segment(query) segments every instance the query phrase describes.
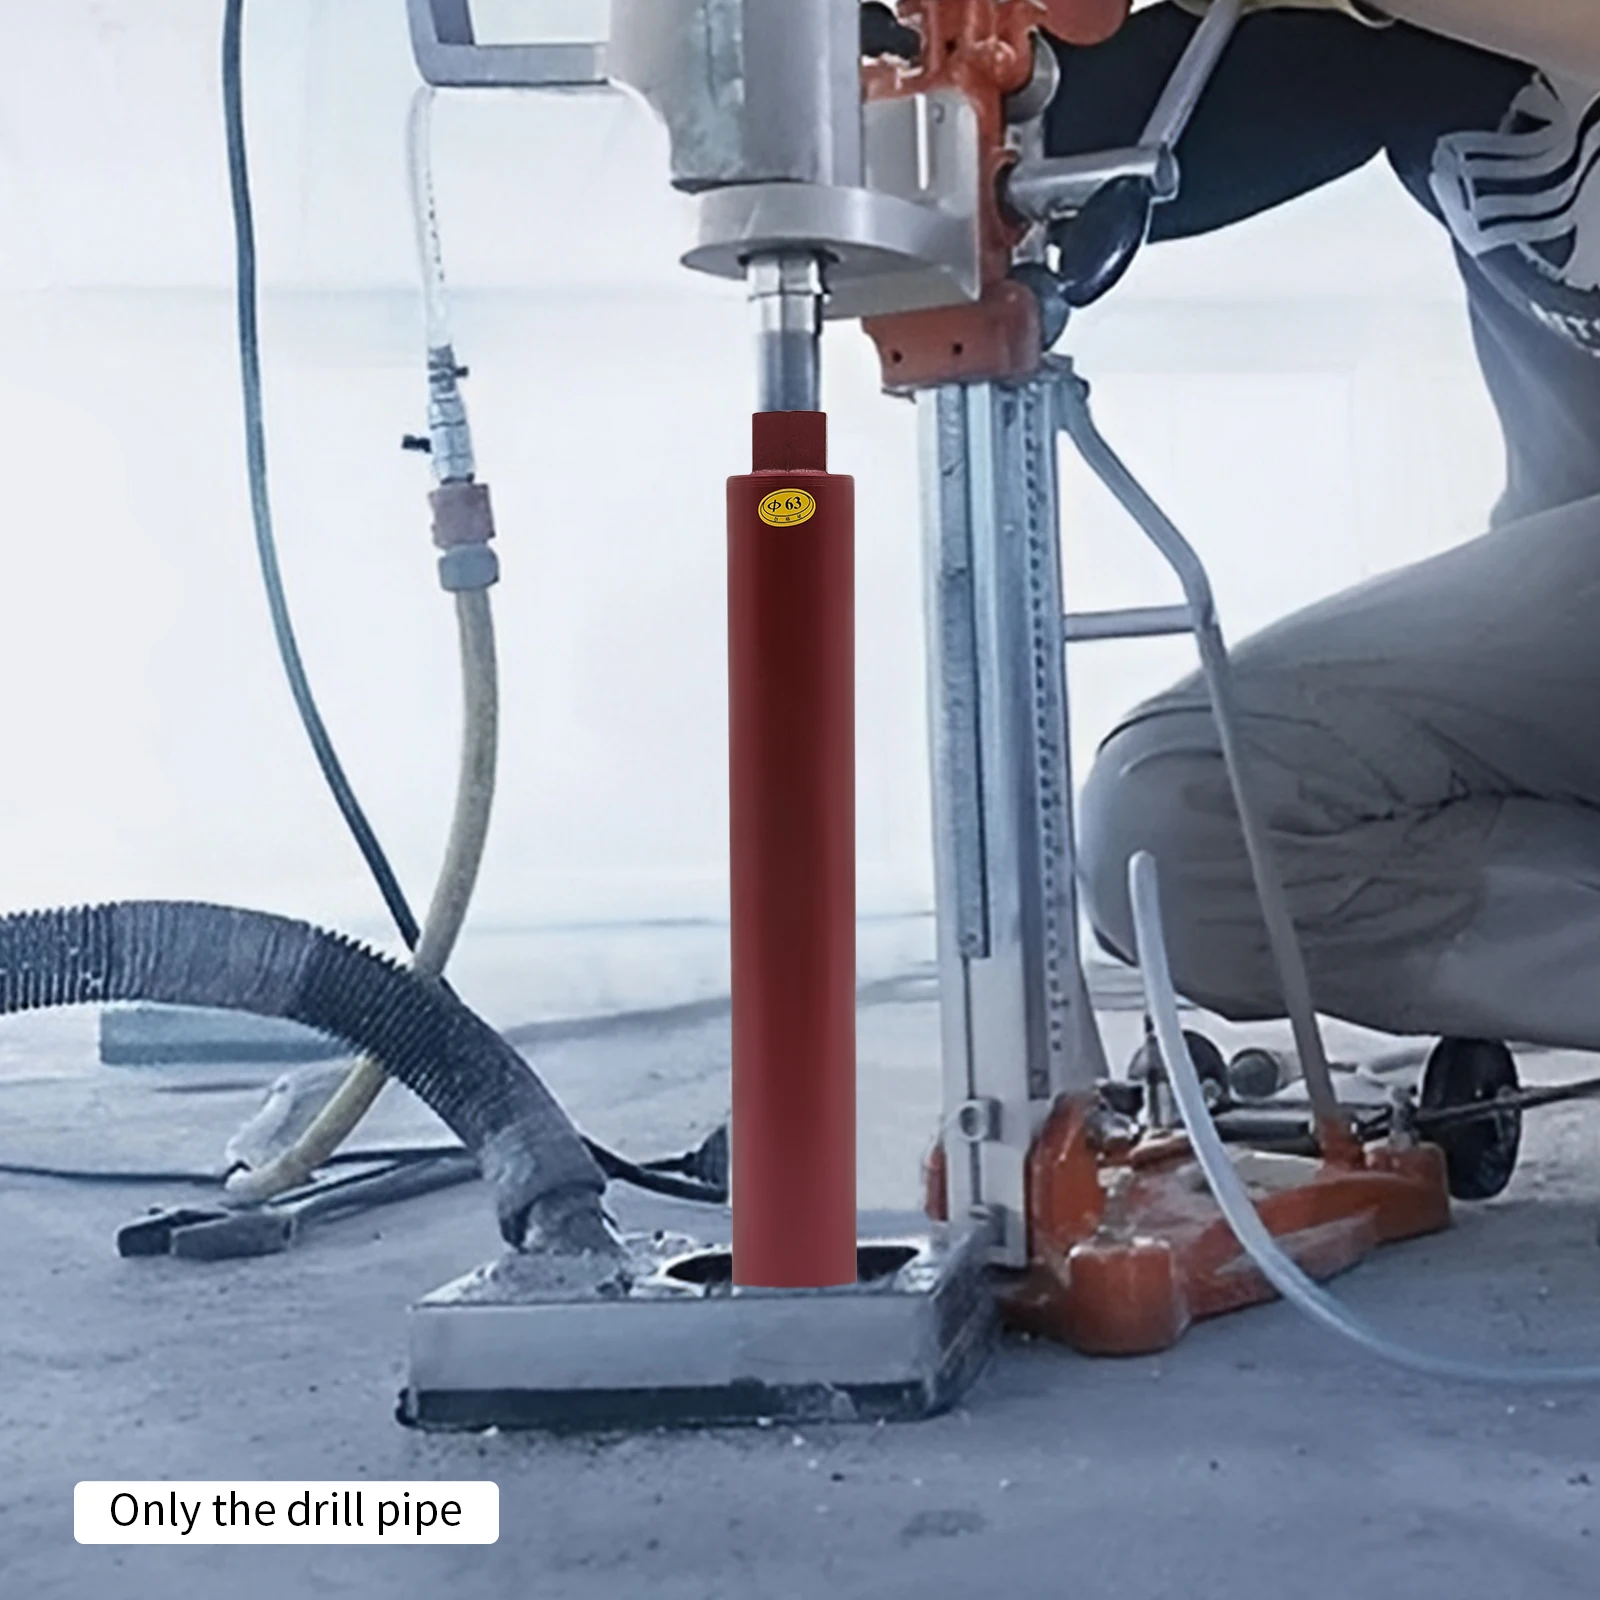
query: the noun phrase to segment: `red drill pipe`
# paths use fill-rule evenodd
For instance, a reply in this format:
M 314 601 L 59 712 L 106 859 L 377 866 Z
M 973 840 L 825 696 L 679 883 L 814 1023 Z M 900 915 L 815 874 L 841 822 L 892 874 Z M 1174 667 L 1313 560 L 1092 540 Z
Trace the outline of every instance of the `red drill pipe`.
M 733 1271 L 736 1284 L 767 1287 L 825 1287 L 856 1283 L 855 1102 L 854 479 L 826 472 L 826 417 L 817 411 L 755 414 L 753 473 L 728 479 L 728 547 L 733 1108 Z

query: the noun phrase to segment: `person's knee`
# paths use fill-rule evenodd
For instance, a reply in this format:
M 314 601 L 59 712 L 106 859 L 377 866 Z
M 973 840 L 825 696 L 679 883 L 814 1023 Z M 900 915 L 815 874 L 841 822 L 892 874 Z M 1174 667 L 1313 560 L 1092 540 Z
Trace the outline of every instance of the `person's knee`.
M 1080 869 L 1085 907 L 1097 938 L 1114 956 L 1132 962 L 1138 957 L 1127 882 L 1129 862 L 1137 852 L 1148 852 L 1155 858 L 1162 888 L 1163 935 L 1172 976 L 1180 992 L 1197 1003 L 1240 1021 L 1281 1014 L 1251 873 L 1229 781 L 1209 714 L 1173 713 L 1134 723 L 1107 740 L 1085 786 L 1080 807 Z
M 1176 928 L 1188 919 L 1184 888 L 1188 875 L 1184 869 L 1215 847 L 1204 835 L 1215 830 L 1217 803 L 1227 799 L 1221 758 L 1196 745 L 1194 718 L 1162 717 L 1130 725 L 1114 734 L 1103 746 L 1083 788 L 1078 809 L 1081 886 L 1090 923 L 1101 944 L 1125 962 L 1135 960 L 1135 942 L 1128 888 L 1128 862 L 1141 850 L 1154 855 L 1162 874 L 1166 915 Z M 1224 793 L 1217 795 L 1217 775 L 1224 779 Z

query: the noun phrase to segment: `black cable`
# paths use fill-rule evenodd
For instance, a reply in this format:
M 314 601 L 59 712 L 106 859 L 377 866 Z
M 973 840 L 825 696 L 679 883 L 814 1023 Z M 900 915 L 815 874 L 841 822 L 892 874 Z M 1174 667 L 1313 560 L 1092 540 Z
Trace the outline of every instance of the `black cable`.
M 0 1162 L 0 1175 L 44 1178 L 63 1181 L 130 1185 L 155 1184 L 180 1184 L 216 1188 L 224 1187 L 226 1174 L 183 1171 L 67 1168 L 25 1163 Z M 463 1153 L 466 1147 L 457 1144 L 431 1147 L 406 1147 L 338 1152 L 328 1158 L 323 1167 L 378 1163 L 394 1166 L 425 1161 L 439 1156 Z
M 256 249 L 244 125 L 241 40 L 243 0 L 226 0 L 222 57 L 222 75 L 229 176 L 236 251 L 236 301 L 250 502 L 258 553 L 278 650 L 299 715 L 322 773 L 408 950 L 415 950 L 421 931 L 391 866 L 343 770 L 309 684 L 290 617 L 278 559 L 268 489 L 259 346 Z
M 227 1174 L 184 1171 L 96 1169 L 69 1168 L 27 1163 L 0 1162 L 0 1175 L 43 1178 L 73 1182 L 139 1185 L 144 1184 L 181 1184 L 218 1188 L 225 1184 Z M 465 1145 L 446 1145 L 389 1147 L 341 1151 L 329 1156 L 322 1166 L 332 1167 L 370 1163 L 406 1164 L 464 1152 Z
M 584 1141 L 607 1177 L 663 1196 L 699 1203 L 726 1204 L 726 1186 L 695 1179 L 670 1176 L 673 1171 L 690 1170 L 691 1156 L 640 1165 L 630 1162 L 588 1139 Z M 222 1175 L 181 1171 L 76 1169 L 33 1164 L 0 1162 L 0 1176 L 40 1178 L 89 1184 L 130 1185 L 185 1185 L 221 1189 L 225 1181 Z M 462 1145 L 337 1152 L 324 1163 L 325 1167 L 385 1162 L 395 1166 L 414 1164 L 463 1151 Z
M 327 784 L 408 950 L 415 951 L 421 931 L 390 863 L 345 774 L 319 710 L 297 644 L 279 566 L 268 485 L 260 361 L 256 247 L 244 123 L 242 57 L 242 0 L 226 0 L 222 48 L 222 81 L 228 165 L 236 255 L 237 321 L 250 499 L 257 548 L 277 646 L 299 716 Z M 584 1139 L 607 1176 L 671 1197 L 721 1203 L 727 1195 L 714 1185 L 690 1182 L 653 1172 Z
M 625 1182 L 637 1188 L 668 1197 L 708 1204 L 726 1204 L 728 1197 L 726 1186 L 694 1179 L 672 1176 L 657 1163 L 641 1166 L 606 1149 L 586 1137 L 583 1141 L 607 1178 Z M 675 1158 L 685 1162 L 691 1158 Z
M 178 1171 L 76 1169 L 18 1163 L 0 1163 L 0 1175 L 51 1179 L 93 1184 L 97 1183 L 130 1185 L 151 1184 L 169 1185 L 180 1184 L 217 1188 L 224 1182 L 219 1175 Z

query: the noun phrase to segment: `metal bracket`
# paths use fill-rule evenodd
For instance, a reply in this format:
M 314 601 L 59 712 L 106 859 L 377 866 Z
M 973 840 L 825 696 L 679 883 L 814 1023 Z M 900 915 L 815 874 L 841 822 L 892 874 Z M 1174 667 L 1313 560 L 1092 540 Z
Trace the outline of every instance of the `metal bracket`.
M 991 1097 L 978 1097 L 967 1101 L 958 1108 L 954 1119 L 956 1130 L 963 1139 L 972 1144 L 1000 1139 L 1002 1124 L 1002 1107 L 1000 1101 Z
M 424 81 L 437 87 L 516 88 L 560 90 L 588 90 L 610 87 L 605 67 L 606 46 L 602 43 L 544 43 L 483 45 L 476 42 L 469 0 L 407 0 L 410 30 L 416 64 Z

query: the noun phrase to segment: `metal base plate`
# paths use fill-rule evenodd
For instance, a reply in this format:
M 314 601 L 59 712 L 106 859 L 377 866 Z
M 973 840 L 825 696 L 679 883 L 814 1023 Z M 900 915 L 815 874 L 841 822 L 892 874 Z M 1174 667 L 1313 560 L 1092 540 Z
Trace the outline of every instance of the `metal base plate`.
M 508 1258 L 435 1290 L 410 1311 L 410 1374 L 396 1414 L 407 1424 L 439 1429 L 510 1428 L 590 1430 L 828 1421 L 915 1420 L 946 1410 L 979 1374 L 994 1344 L 999 1320 L 985 1277 L 981 1242 L 971 1233 L 957 1239 L 943 1232 L 862 1242 L 857 1285 L 826 1290 L 735 1289 L 727 1247 L 700 1247 L 678 1235 L 629 1239 L 634 1262 L 626 1280 L 559 1281 L 537 1257 Z

